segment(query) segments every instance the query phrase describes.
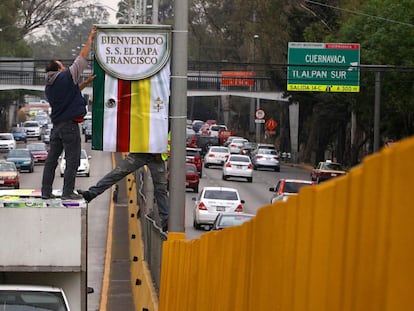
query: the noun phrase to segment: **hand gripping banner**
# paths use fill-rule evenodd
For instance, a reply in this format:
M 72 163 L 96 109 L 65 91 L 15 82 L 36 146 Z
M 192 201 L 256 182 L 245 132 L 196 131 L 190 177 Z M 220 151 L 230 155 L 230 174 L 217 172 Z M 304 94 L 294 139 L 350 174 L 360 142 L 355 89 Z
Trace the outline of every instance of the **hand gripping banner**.
M 168 119 L 170 88 L 170 66 L 171 32 L 170 26 L 160 25 L 97 25 L 97 34 L 95 40 L 94 69 L 93 93 L 92 120 L 93 125 L 92 144 L 92 149 L 105 151 L 151 153 L 167 153 L 168 135 Z

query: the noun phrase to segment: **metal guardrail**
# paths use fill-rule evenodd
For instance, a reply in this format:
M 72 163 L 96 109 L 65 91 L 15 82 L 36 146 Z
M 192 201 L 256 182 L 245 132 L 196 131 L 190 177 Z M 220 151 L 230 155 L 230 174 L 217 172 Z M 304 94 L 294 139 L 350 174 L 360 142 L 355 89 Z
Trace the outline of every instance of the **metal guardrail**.
M 267 76 L 264 68 L 257 68 L 253 71 L 246 65 L 241 67 L 236 65 L 221 68 L 218 64 L 211 64 L 202 66 L 198 66 L 198 69 L 202 68 L 204 70 L 197 70 L 197 66 L 193 64 L 189 64 L 189 68 L 187 76 L 187 88 L 191 90 L 217 90 L 224 91 L 228 90 L 237 91 L 272 91 L 272 81 L 271 77 Z M 0 59 L 0 85 L 21 85 L 28 86 L 32 85 L 37 86 L 44 85 L 45 77 L 45 72 L 44 68 L 46 61 L 36 61 L 32 60 L 29 67 L 26 61 L 10 60 L 8 61 Z M 236 73 L 241 72 L 240 76 L 236 75 L 232 77 L 236 82 L 231 85 L 226 85 L 223 81 L 223 72 L 232 72 Z M 86 71 L 82 76 L 83 80 L 91 73 Z M 255 73 L 251 76 L 246 77 L 243 73 Z M 249 86 L 242 84 L 249 79 Z M 21 64 L 25 64 L 24 68 Z
M 150 172 L 146 167 L 144 167 L 135 172 L 135 176 L 137 191 L 137 201 L 139 208 L 139 213 L 138 215 L 141 222 L 142 232 L 142 238 L 144 246 L 144 258 L 148 265 L 157 294 L 159 294 L 161 273 L 162 247 L 163 242 L 167 240 L 167 235 L 163 232 L 161 227 L 156 204 L 154 201 L 153 190 L 153 185 Z

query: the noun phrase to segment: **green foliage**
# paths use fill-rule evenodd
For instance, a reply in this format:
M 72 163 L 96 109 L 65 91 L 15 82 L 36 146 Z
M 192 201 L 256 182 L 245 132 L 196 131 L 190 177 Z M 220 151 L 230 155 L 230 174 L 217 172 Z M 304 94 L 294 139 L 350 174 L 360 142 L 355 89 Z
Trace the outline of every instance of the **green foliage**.
M 346 42 L 357 42 L 361 44 L 361 64 L 374 65 L 397 66 L 397 68 L 391 67 L 381 74 L 381 136 L 398 139 L 414 134 L 414 75 L 412 67 L 414 63 L 413 57 L 414 37 L 414 2 L 409 0 L 368 0 L 361 7 L 361 14 L 351 16 L 338 32 L 338 38 Z M 374 82 L 372 78 L 361 89 L 371 95 L 371 100 L 367 101 L 360 95 L 359 105 L 366 111 L 370 110 L 369 106 L 374 102 Z
M 108 22 L 109 13 L 102 7 L 91 5 L 84 7 L 79 7 L 73 11 L 73 18 L 68 18 L 61 21 L 61 23 L 56 23 L 49 26 L 43 36 L 34 38 L 31 44 L 36 59 L 50 59 L 57 58 L 67 60 L 73 60 L 75 56 L 77 56 L 88 36 L 91 28 L 93 24 L 104 24 Z
M 0 57 L 30 57 L 31 53 L 30 49 L 25 42 L 23 38 L 22 32 L 18 25 L 19 17 L 20 1 L 15 0 L 13 1 L 4 1 L 0 3 L 0 43 Z

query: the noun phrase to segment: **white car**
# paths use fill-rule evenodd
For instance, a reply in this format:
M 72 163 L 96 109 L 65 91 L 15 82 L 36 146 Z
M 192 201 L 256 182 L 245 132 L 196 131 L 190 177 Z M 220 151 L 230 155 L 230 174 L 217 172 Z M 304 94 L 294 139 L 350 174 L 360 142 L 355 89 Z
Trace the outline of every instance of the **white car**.
M 217 137 L 219 136 L 219 131 L 222 130 L 227 130 L 227 126 L 226 125 L 222 125 L 214 124 L 209 127 L 208 131 L 210 134 L 210 136 Z
M 238 154 L 245 143 L 249 141 L 248 140 L 244 138 L 234 138 L 230 143 L 228 146 L 230 153 L 234 154 Z
M 90 175 L 90 164 L 89 160 L 92 156 L 88 156 L 85 149 L 82 149 L 81 152 L 80 164 L 77 171 L 77 176 L 84 176 L 89 177 Z M 66 166 L 65 154 L 64 151 L 62 155 L 60 158 L 60 166 L 59 164 L 60 170 L 60 176 L 63 177 Z
M 67 297 L 63 289 L 59 287 L 46 286 L 42 285 L 14 284 L 0 284 L 1 310 L 69 310 L 69 305 Z
M 202 226 L 207 226 L 210 228 L 213 224 L 216 218 L 219 213 L 226 213 L 243 212 L 243 208 L 244 200 L 241 199 L 237 189 L 228 187 L 204 187 L 198 196 L 191 199 L 195 202 L 193 212 L 193 225 L 195 229 L 201 229 Z
M 253 182 L 253 165 L 249 156 L 245 155 L 241 155 L 231 154 L 228 158 L 223 167 L 222 180 L 226 180 L 231 177 L 237 177 L 246 178 L 248 182 Z
M 227 159 L 230 155 L 229 149 L 227 147 L 221 146 L 210 146 L 207 152 L 204 157 L 204 167 L 207 168 L 211 166 L 223 166 Z
M 279 201 L 287 201 L 289 197 L 297 195 L 300 189 L 305 186 L 311 186 L 315 184 L 313 181 L 297 179 L 280 179 L 275 186 L 269 188 L 269 191 L 273 192 L 273 195 L 270 201 L 272 203 Z
M 39 140 L 41 140 L 41 136 L 42 128 L 39 122 L 37 121 L 33 121 L 29 120 L 31 121 L 25 121 L 22 125 L 23 129 L 24 127 L 27 135 L 27 138 L 36 138 Z
M 16 141 L 12 133 L 0 133 L 0 151 L 8 151 L 14 149 L 16 149 Z
M 231 142 L 233 139 L 242 138 L 244 137 L 236 136 L 229 136 L 226 140 L 223 145 L 228 147 L 228 146 Z

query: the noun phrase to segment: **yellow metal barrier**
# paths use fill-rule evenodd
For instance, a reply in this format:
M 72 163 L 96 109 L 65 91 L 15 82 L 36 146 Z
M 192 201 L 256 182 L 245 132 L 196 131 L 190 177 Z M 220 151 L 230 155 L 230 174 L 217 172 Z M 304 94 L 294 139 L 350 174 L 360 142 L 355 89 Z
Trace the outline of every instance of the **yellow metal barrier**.
M 192 310 L 202 311 L 227 310 L 349 311 L 391 311 L 414 310 L 414 211 L 414 139 L 407 139 L 365 159 L 361 165 L 352 169 L 347 175 L 316 186 L 303 188 L 297 197 L 292 197 L 288 201 L 262 207 L 253 220 L 240 226 L 204 234 L 200 239 L 187 241 L 184 235 L 170 233 L 163 247 L 161 283 L 159 302 L 159 311 Z

